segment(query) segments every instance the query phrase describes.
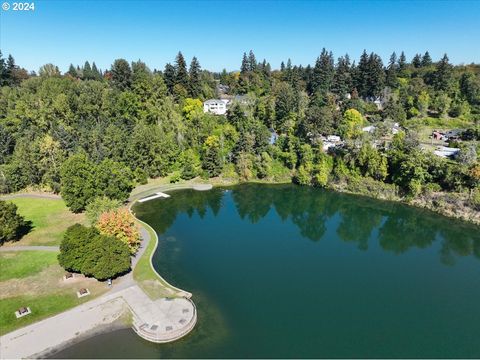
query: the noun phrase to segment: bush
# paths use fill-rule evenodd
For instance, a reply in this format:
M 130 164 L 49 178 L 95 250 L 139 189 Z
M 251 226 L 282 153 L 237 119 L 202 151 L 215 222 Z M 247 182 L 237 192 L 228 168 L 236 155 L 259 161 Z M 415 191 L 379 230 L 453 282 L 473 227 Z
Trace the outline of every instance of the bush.
M 18 240 L 20 239 L 22 235 L 26 233 L 30 229 L 29 223 L 25 221 L 23 217 L 17 213 L 17 207 L 14 203 L 7 202 L 0 200 L 0 245 L 7 241 Z
M 170 177 L 169 182 L 171 183 L 175 183 L 179 182 L 182 178 L 180 173 L 178 172 L 174 172 Z
M 148 175 L 144 170 L 140 168 L 136 168 L 133 174 L 134 174 L 134 177 L 137 184 L 143 185 L 148 183 Z
M 300 185 L 310 185 L 311 183 L 311 173 L 304 165 L 300 165 L 293 179 L 294 182 Z

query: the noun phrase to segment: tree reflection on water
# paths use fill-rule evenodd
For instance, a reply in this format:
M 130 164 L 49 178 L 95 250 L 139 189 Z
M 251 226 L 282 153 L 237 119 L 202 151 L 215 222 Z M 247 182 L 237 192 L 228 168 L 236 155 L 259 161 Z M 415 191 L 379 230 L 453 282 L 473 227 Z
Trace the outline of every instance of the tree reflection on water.
M 368 250 L 370 240 L 377 239 L 382 249 L 399 255 L 413 248 L 427 248 L 437 241 L 441 242 L 440 260 L 447 265 L 454 264 L 456 256 L 474 256 L 480 259 L 480 232 L 479 227 L 441 216 L 431 212 L 397 203 L 378 200 L 317 189 L 290 185 L 255 185 L 249 184 L 229 188 L 237 212 L 241 219 L 247 220 L 253 224 L 257 223 L 272 211 L 276 212 L 282 221 L 290 221 L 297 226 L 301 235 L 313 241 L 322 241 L 329 226 L 336 226 L 335 232 L 342 241 L 356 243 L 359 249 Z M 154 220 L 158 233 L 164 233 L 173 223 L 178 215 L 185 213 L 190 217 L 197 213 L 202 219 L 210 211 L 217 217 L 222 208 L 226 189 L 215 188 L 211 191 L 203 192 L 188 190 L 178 191 L 161 206 L 152 210 L 155 202 L 145 203 L 138 209 L 147 222 Z

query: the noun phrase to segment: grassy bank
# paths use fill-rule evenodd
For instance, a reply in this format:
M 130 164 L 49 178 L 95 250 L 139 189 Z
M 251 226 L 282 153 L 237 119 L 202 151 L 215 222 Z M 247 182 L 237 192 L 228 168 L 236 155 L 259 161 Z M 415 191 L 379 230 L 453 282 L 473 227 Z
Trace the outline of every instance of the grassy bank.
M 142 256 L 138 262 L 133 272 L 134 279 L 145 292 L 153 299 L 164 297 L 189 296 L 192 294 L 175 287 L 170 284 L 158 274 L 153 268 L 151 263 L 151 259 L 156 249 L 158 242 L 158 238 L 156 233 L 150 225 L 137 219 L 138 224 L 145 228 L 149 235 L 150 239 L 149 243 Z M 188 181 L 177 184 L 169 184 L 166 178 L 150 180 L 148 184 L 142 185 L 140 190 L 135 189 L 130 197 L 132 206 L 137 199 L 149 195 L 153 192 L 174 190 L 191 188 L 194 184 L 198 184 L 202 181 Z

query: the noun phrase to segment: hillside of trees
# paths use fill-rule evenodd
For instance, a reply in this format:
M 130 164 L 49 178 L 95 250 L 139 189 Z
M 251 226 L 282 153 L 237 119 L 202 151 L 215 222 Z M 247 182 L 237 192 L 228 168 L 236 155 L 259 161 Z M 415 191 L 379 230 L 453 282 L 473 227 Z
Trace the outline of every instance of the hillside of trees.
M 478 212 L 480 208 L 480 167 L 477 156 L 480 133 L 480 65 L 451 65 L 447 55 L 436 61 L 427 52 L 415 55 L 409 62 L 402 51 L 398 57 L 394 52 L 386 65 L 377 54 L 364 52 L 356 63 L 347 55 L 336 58 L 324 48 L 312 66 L 293 65 L 289 60 L 275 71 L 266 60 L 258 61 L 252 51 L 244 54 L 239 71 L 215 73 L 202 69 L 195 56 L 188 65 L 181 52 L 162 70 L 152 70 L 140 60 L 131 63 L 119 58 L 105 72 L 87 61 L 83 66 L 71 65 L 64 75 L 54 64 L 46 64 L 36 73 L 20 68 L 10 54 L 6 59 L 0 54 L 0 193 L 16 192 L 26 188 L 36 188 L 61 193 L 72 211 L 81 211 L 96 198 L 103 197 L 124 201 L 134 186 L 146 182 L 148 178 L 171 176 L 172 181 L 197 177 L 231 179 L 238 181 L 262 180 L 271 182 L 292 181 L 301 184 L 367 194 L 382 198 L 421 200 L 432 209 L 446 204 Z M 454 128 L 461 122 L 469 137 L 457 143 L 461 154 L 455 159 L 443 159 L 421 148 L 417 128 L 433 120 Z M 202 101 L 229 95 L 233 100 L 225 117 L 204 112 Z M 342 145 L 325 151 L 321 143 L 326 135 L 340 135 L 343 141 Z M 388 132 L 395 122 L 403 129 L 394 136 Z M 362 131 L 362 127 L 373 124 L 377 129 L 372 133 Z M 272 142 L 272 134 L 279 136 Z

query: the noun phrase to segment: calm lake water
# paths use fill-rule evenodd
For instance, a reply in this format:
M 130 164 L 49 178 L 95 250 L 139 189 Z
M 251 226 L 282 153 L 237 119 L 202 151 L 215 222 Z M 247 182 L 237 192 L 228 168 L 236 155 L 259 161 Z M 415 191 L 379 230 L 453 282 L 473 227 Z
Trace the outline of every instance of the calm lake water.
M 86 340 L 54 355 L 67 358 L 161 358 L 168 357 L 191 358 L 283 358 L 288 357 L 327 358 L 391 358 L 468 358 L 480 356 L 480 228 L 424 211 L 398 204 L 292 185 L 244 185 L 226 189 L 217 188 L 207 192 L 188 190 L 172 192 L 172 197 L 135 205 L 134 210 L 138 217 L 152 225 L 160 236 L 160 245 L 154 257 L 155 267 L 169 282 L 192 293 L 198 308 L 199 321 L 193 332 L 185 338 L 172 344 L 160 345 L 148 343 L 129 330 L 121 330 Z

